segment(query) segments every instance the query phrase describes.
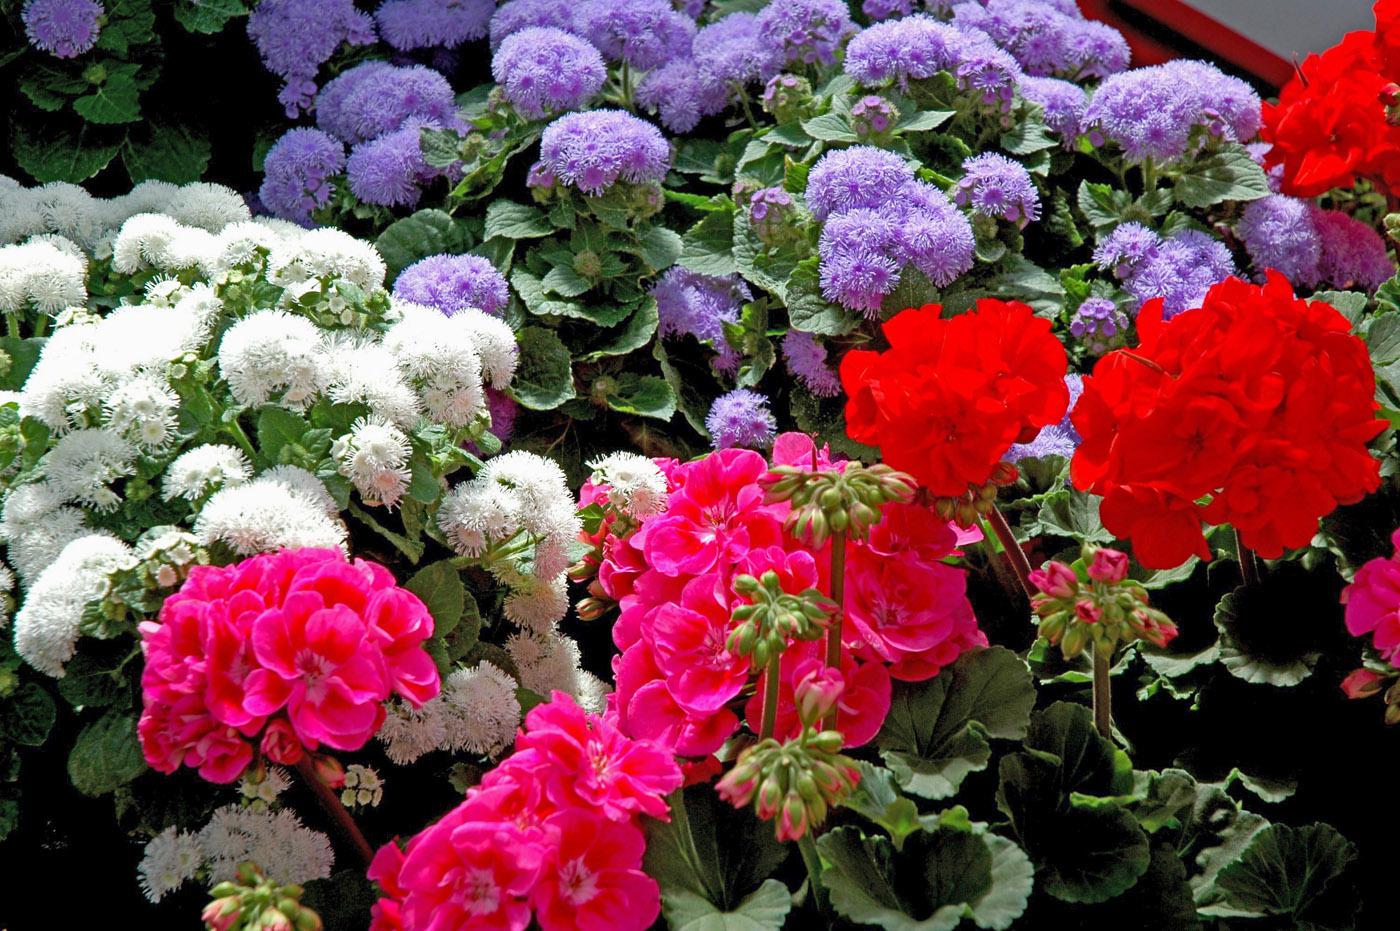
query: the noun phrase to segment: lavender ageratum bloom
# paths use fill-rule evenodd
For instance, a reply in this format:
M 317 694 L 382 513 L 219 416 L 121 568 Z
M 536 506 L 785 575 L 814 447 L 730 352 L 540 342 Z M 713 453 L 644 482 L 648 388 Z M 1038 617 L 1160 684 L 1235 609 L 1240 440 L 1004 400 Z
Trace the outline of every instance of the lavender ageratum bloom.
M 1156 256 L 1161 240 L 1157 234 L 1138 222 L 1127 222 L 1119 225 L 1098 244 L 1093 254 L 1093 260 L 1101 269 L 1110 270 L 1120 279 L 1127 278 L 1145 260 Z
M 1171 162 L 1188 154 L 1195 129 L 1232 141 L 1247 141 L 1258 131 L 1260 99 L 1249 85 L 1203 62 L 1175 61 L 1164 64 L 1130 71 L 1110 77 L 1097 89 L 1084 113 L 1081 129 L 1098 145 L 1100 139 L 1118 144 L 1129 161 L 1140 162 L 1149 158 Z
M 633 67 L 645 70 L 658 67 L 689 52 L 696 33 L 695 21 L 678 11 L 666 0 L 583 0 L 576 7 L 576 21 L 581 31 L 608 60 L 624 61 Z
M 1372 291 L 1394 275 L 1396 270 L 1387 253 L 1386 243 L 1372 227 L 1342 212 L 1311 207 L 1312 220 L 1320 241 L 1319 278 L 1341 289 L 1356 288 Z
M 282 78 L 285 84 L 277 99 L 284 105 L 288 117 L 293 118 L 309 107 L 316 93 L 316 73 L 342 44 L 367 45 L 375 40 L 374 22 L 369 15 L 356 9 L 353 0 L 262 0 L 249 15 L 247 30 L 268 70 Z
M 706 419 L 706 427 L 711 436 L 712 445 L 716 450 L 737 447 L 766 448 L 772 445 L 776 428 L 776 421 L 769 409 L 767 396 L 748 389 L 736 389 L 716 399 Z
M 1040 217 L 1040 205 L 1038 192 L 1026 169 L 1021 164 L 998 153 L 990 152 L 967 158 L 963 163 L 964 177 L 957 182 L 955 200 L 960 205 L 969 206 L 975 213 L 1016 223 L 1022 227 Z
M 464 309 L 475 308 L 497 317 L 501 316 L 509 300 L 508 286 L 503 276 L 486 258 L 474 255 L 449 255 L 444 254 L 426 257 L 404 268 L 394 283 L 393 294 L 396 298 L 425 306 L 433 307 L 450 316 Z
M 921 181 L 913 181 L 903 186 L 886 209 L 894 218 L 899 232 L 900 256 L 904 262 L 911 263 L 935 284 L 942 288 L 971 268 L 974 262 L 975 238 L 970 224 L 965 216 L 955 208 L 940 189 Z
M 740 12 L 728 15 L 699 30 L 692 44 L 692 56 L 699 66 L 702 78 L 710 88 L 711 92 L 727 99 L 736 90 L 752 83 L 765 82 L 777 74 L 782 65 L 781 55 L 762 37 L 756 14 Z
M 649 72 L 638 85 L 635 96 L 638 105 L 656 113 L 662 125 L 673 133 L 687 133 L 694 129 L 702 118 L 721 112 L 727 103 L 727 88 L 705 78 L 702 68 L 694 58 L 676 58 L 661 67 Z
M 1042 107 L 1045 125 L 1059 137 L 1066 148 L 1070 147 L 1079 134 L 1079 128 L 1087 102 L 1086 92 L 1076 84 L 1055 78 L 1025 77 L 1019 81 L 1017 89 L 1026 100 Z
M 490 45 L 493 50 L 510 35 L 522 29 L 534 26 L 556 28 L 580 34 L 581 30 L 576 26 L 574 13 L 577 3 L 566 0 L 510 0 L 499 6 L 491 19 L 489 29 Z
M 742 304 L 752 299 L 752 292 L 738 275 L 715 277 L 699 274 L 679 266 L 670 268 L 653 286 L 651 292 L 657 303 L 659 323 L 658 331 L 662 337 L 690 336 L 711 344 L 718 355 L 713 364 L 719 372 L 734 372 L 739 364 L 739 354 L 724 338 L 723 323 L 738 321 Z
M 892 152 L 870 146 L 853 146 L 848 148 L 826 152 L 810 170 L 805 197 L 809 208 L 817 220 L 825 220 L 828 216 L 852 209 L 878 207 L 889 201 L 903 185 L 914 180 L 913 170 L 902 157 Z
M 1166 320 L 1187 309 L 1198 306 L 1211 286 L 1236 272 L 1229 249 L 1209 235 L 1196 230 L 1181 230 L 1164 240 L 1138 223 L 1121 224 L 1100 243 L 1094 254 L 1094 260 L 1103 269 L 1110 270 L 1123 281 L 1125 288 L 1137 299 L 1139 310 L 1146 301 L 1159 297 L 1164 299 L 1163 315 Z
M 789 372 L 812 394 L 819 397 L 836 397 L 840 392 L 840 382 L 836 373 L 827 362 L 827 351 L 817 337 L 812 334 L 797 330 L 789 330 L 782 340 L 782 352 Z
M 501 44 L 492 58 L 492 73 L 507 100 L 525 117 L 537 120 L 551 113 L 578 108 L 588 102 L 603 86 L 607 73 L 602 57 L 592 45 L 576 35 L 552 27 L 528 27 L 510 35 Z
M 1038 0 L 988 0 L 985 4 L 974 2 L 957 3 L 953 8 L 955 26 L 964 29 L 976 29 L 986 34 L 1000 47 L 1010 53 L 1027 73 L 1035 76 L 1106 77 L 1127 68 L 1130 56 L 1129 46 L 1118 31 L 1102 23 L 1087 21 L 1075 10 L 1067 12 Z
M 1065 376 L 1065 383 L 1069 393 L 1069 403 L 1064 416 L 1059 423 L 1047 425 L 1030 443 L 1013 445 L 1003 458 L 1006 462 L 1016 463 L 1023 459 L 1055 456 L 1070 458 L 1082 440 L 1071 420 L 1071 415 L 1083 391 L 1082 376 L 1072 373 Z
M 1246 206 L 1236 230 L 1257 272 L 1275 268 L 1296 285 L 1313 286 L 1318 280 L 1322 243 L 1312 219 L 1309 204 L 1296 198 L 1276 194 L 1251 202 Z
M 864 140 L 882 136 L 892 129 L 898 119 L 899 114 L 893 103 L 878 95 L 871 94 L 861 98 L 851 107 L 850 120 L 852 130 L 859 140 Z
M 103 5 L 95 0 L 28 0 L 23 9 L 21 16 L 29 44 L 58 58 L 73 58 L 90 50 L 96 43 L 100 29 L 100 19 L 104 13 Z
M 310 227 L 312 211 L 328 202 L 335 189 L 330 179 L 343 171 L 346 163 L 345 149 L 340 141 L 317 129 L 303 127 L 289 130 L 267 152 L 264 164 L 264 178 L 258 194 L 263 205 L 275 216 Z
M 892 84 L 906 90 L 910 81 L 927 79 L 941 71 L 955 71 L 965 52 L 987 42 L 922 14 L 872 25 L 853 38 L 847 48 L 844 66 L 845 73 L 867 87 L 881 87 Z
M 669 143 L 654 125 L 621 110 L 595 110 L 564 115 L 547 126 L 542 136 L 540 169 L 551 176 L 552 180 L 576 187 L 585 194 L 600 195 L 619 180 L 637 183 L 660 182 L 670 167 L 671 151 Z
M 1126 328 L 1128 324 L 1126 317 L 1112 300 L 1099 297 L 1090 297 L 1083 301 L 1076 310 L 1070 324 L 1070 333 L 1082 342 L 1092 355 L 1101 355 L 1113 346 L 1113 342 Z
M 775 53 L 780 55 L 784 64 L 832 64 L 842 43 L 858 29 L 851 20 L 848 6 L 841 0 L 771 0 L 758 14 L 758 28 L 764 40 Z
M 421 194 L 420 185 L 440 175 L 442 170 L 428 165 L 422 155 L 419 141 L 423 123 L 411 122 L 402 128 L 354 146 L 347 163 L 348 184 L 353 194 L 363 202 L 387 207 L 411 207 L 417 203 Z
M 887 20 L 892 18 L 909 16 L 913 11 L 913 0 L 865 0 L 862 4 L 862 12 L 873 21 Z
M 489 22 L 496 10 L 495 0 L 385 0 L 374 14 L 380 34 L 389 45 L 401 52 L 432 47 L 454 47 L 468 40 L 480 39 L 487 34 Z
M 399 67 L 371 60 L 353 68 L 329 82 L 317 97 L 316 106 L 318 127 L 350 145 L 370 140 L 399 129 L 410 121 L 432 121 L 447 127 L 460 128 L 453 91 L 446 79 L 438 72 L 421 65 Z

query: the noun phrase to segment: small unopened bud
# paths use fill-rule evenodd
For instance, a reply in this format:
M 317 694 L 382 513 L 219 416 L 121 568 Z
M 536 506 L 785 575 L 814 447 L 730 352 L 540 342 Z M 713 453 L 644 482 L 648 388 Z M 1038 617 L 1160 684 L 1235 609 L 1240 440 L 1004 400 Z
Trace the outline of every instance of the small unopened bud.
M 1044 568 L 1031 571 L 1029 578 L 1030 582 L 1040 591 L 1054 598 L 1073 598 L 1078 591 L 1079 579 L 1073 569 L 1063 563 L 1051 561 Z
M 1094 553 L 1087 570 L 1087 574 L 1093 579 L 1097 581 L 1110 583 L 1122 581 L 1127 575 L 1129 560 L 1128 555 L 1120 551 L 1108 548 L 1098 548 Z
M 828 715 L 835 707 L 845 687 L 844 678 L 837 668 L 813 665 L 794 685 L 794 699 L 799 718 L 804 726 L 810 726 Z
M 1386 678 L 1380 674 L 1364 668 L 1355 670 L 1346 677 L 1341 684 L 1342 691 L 1351 699 L 1360 699 L 1370 697 L 1379 693 Z
M 343 788 L 345 780 L 345 772 L 343 766 L 335 757 L 327 755 L 318 755 L 313 758 L 313 768 L 319 780 L 325 785 L 334 789 Z

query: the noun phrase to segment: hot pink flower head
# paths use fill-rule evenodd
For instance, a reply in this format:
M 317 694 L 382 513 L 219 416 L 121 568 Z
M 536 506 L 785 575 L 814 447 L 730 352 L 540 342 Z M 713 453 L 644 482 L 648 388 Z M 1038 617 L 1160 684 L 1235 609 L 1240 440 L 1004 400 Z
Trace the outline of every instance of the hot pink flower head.
M 1033 570 L 1029 577 L 1032 584 L 1040 591 L 1055 598 L 1065 598 L 1072 597 L 1078 589 L 1079 581 L 1073 570 L 1063 563 L 1051 561 L 1044 568 Z
M 304 754 L 304 748 L 294 729 L 286 719 L 279 718 L 271 722 L 264 731 L 261 743 L 261 752 L 272 762 L 288 766 L 295 766 Z
M 703 575 L 686 585 L 680 603 L 662 604 L 655 613 L 649 630 L 657 665 L 665 677 L 668 689 L 678 705 L 688 713 L 704 716 L 716 712 L 737 695 L 749 678 L 749 660 L 729 652 L 726 644 L 732 625 L 732 611 L 717 575 Z
M 1352 583 L 1343 591 L 1342 600 L 1345 605 L 1345 619 L 1348 630 L 1354 637 L 1372 633 L 1374 646 L 1394 667 L 1400 650 L 1400 529 L 1392 535 L 1392 543 L 1397 552 L 1389 558 L 1376 558 L 1365 563 L 1357 572 Z
M 612 822 L 587 809 L 569 809 L 550 817 L 549 826 L 559 837 L 554 856 L 544 863 L 532 897 L 541 931 L 644 931 L 660 916 L 659 884 L 640 870 L 645 844 L 641 830 L 630 821 Z

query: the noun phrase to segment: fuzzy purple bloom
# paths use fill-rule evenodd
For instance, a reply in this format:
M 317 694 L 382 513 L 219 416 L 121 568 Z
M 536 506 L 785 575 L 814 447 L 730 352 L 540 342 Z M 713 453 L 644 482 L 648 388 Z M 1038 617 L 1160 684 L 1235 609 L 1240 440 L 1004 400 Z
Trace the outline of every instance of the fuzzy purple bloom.
M 703 69 L 694 58 L 676 58 L 661 67 L 650 71 L 637 87 L 635 97 L 637 104 L 657 114 L 659 120 L 664 127 L 674 133 L 689 133 L 703 117 L 720 113 L 727 103 L 727 93 L 724 86 L 706 79 Z
M 1087 102 L 1086 94 L 1082 88 L 1070 82 L 1054 78 L 1023 77 L 1018 84 L 1018 90 L 1026 100 L 1042 107 L 1045 125 L 1061 139 L 1067 149 L 1078 136 L 1080 125 Z
M 706 427 L 711 436 L 712 445 L 716 450 L 737 447 L 766 448 L 772 445 L 777 423 L 768 406 L 768 398 L 761 393 L 740 388 L 721 396 L 715 400 L 706 419 Z
M 574 12 L 577 5 L 569 0 L 510 0 L 498 7 L 491 19 L 489 27 L 490 46 L 494 50 L 511 34 L 530 27 L 548 27 L 581 34 L 581 29 L 576 25 Z
M 784 64 L 832 64 L 842 43 L 858 30 L 851 19 L 849 9 L 842 0 L 772 0 L 757 15 L 758 28 L 765 42 L 781 57 Z
M 90 50 L 96 43 L 100 30 L 99 20 L 104 14 L 103 5 L 95 0 L 27 0 L 21 15 L 29 44 L 58 58 L 73 58 Z
M 844 65 L 844 72 L 865 86 L 878 87 L 892 84 L 906 90 L 911 80 L 924 80 L 942 71 L 955 71 L 969 49 L 979 44 L 979 39 L 923 14 L 875 24 L 860 32 L 848 45 Z
M 1067 12 L 1037 0 L 987 0 L 985 5 L 974 1 L 954 5 L 954 24 L 961 29 L 976 29 L 986 34 L 1000 47 L 1010 53 L 1027 73 L 1035 76 L 1094 77 L 1103 78 L 1127 68 L 1130 57 L 1129 47 L 1120 32 L 1105 24 L 1085 20 L 1077 9 Z
M 633 67 L 645 70 L 658 67 L 689 52 L 696 33 L 695 21 L 676 10 L 666 0 L 584 0 L 576 8 L 576 21 L 581 31 L 609 61 L 624 61 Z
M 1072 373 L 1064 376 L 1070 399 L 1064 417 L 1059 423 L 1046 425 L 1030 443 L 1012 445 L 1003 459 L 1008 462 L 1015 463 L 1028 458 L 1038 459 L 1054 456 L 1070 458 L 1083 440 L 1071 422 L 1071 415 L 1083 391 L 1082 376 Z
M 375 41 L 374 22 L 369 15 L 356 9 L 353 0 L 262 0 L 249 15 L 247 30 L 268 70 L 282 78 L 284 86 L 278 97 L 290 119 L 309 108 L 316 93 L 316 75 L 321 65 L 332 57 L 342 44 L 365 45 Z
M 782 65 L 781 56 L 763 39 L 756 14 L 740 12 L 728 15 L 700 29 L 692 44 L 692 56 L 699 66 L 702 78 L 710 88 L 710 92 L 726 98 L 730 96 L 732 87 L 767 81 L 778 73 Z
M 738 322 L 742 304 L 752 299 L 752 292 L 738 275 L 714 277 L 693 272 L 680 266 L 673 266 L 655 283 L 650 292 L 656 301 L 659 321 L 658 331 L 662 337 L 692 336 L 700 341 L 710 343 L 717 355 L 713 365 L 720 372 L 734 372 L 739 364 L 739 354 L 724 338 L 723 323 Z
M 1101 269 L 1110 270 L 1119 278 L 1128 278 L 1142 261 L 1156 255 L 1161 239 L 1156 233 L 1139 223 L 1129 222 L 1119 225 L 1099 242 L 1093 254 L 1093 260 Z
M 375 13 L 380 33 L 386 42 L 400 52 L 432 47 L 455 47 L 467 41 L 484 37 L 496 8 L 494 0 L 385 0 Z
M 862 12 L 873 21 L 878 21 L 908 16 L 913 12 L 914 0 L 865 0 L 862 4 Z
M 492 73 L 507 100 L 524 116 L 530 119 L 540 119 L 551 113 L 575 109 L 585 104 L 600 90 L 607 76 L 606 66 L 600 54 L 591 44 L 576 35 L 551 27 L 528 27 L 506 37 L 492 58 Z
M 289 130 L 267 152 L 264 164 L 264 178 L 258 194 L 261 203 L 273 215 L 308 227 L 312 225 L 311 213 L 329 201 L 335 189 L 331 179 L 345 169 L 346 161 L 345 149 L 340 141 L 317 129 L 302 127 Z
M 789 372 L 812 394 L 819 397 L 836 397 L 842 388 L 837 374 L 827 362 L 827 351 L 818 338 L 812 334 L 794 329 L 787 332 L 782 341 L 782 352 Z
M 420 185 L 440 175 L 443 171 L 428 165 L 422 155 L 419 141 L 423 124 L 412 122 L 402 128 L 357 145 L 352 149 L 346 168 L 350 190 L 363 202 L 388 207 L 413 207 L 421 196 Z
M 1385 241 L 1371 226 L 1342 212 L 1311 207 L 1311 217 L 1320 241 L 1319 278 L 1335 287 L 1343 289 L 1356 288 L 1373 291 L 1396 273 L 1396 269 L 1389 257 Z
M 1224 244 L 1197 230 L 1180 230 L 1165 240 L 1139 224 L 1127 223 L 1119 226 L 1100 243 L 1094 254 L 1095 263 L 1122 279 L 1126 289 L 1137 299 L 1139 310 L 1146 301 L 1160 297 L 1164 299 L 1163 317 L 1168 319 L 1185 310 L 1198 306 L 1211 286 L 1236 272 L 1232 257 Z
M 424 66 L 397 67 L 380 61 L 368 61 L 349 70 L 328 83 L 317 97 L 316 106 L 318 127 L 350 145 L 367 141 L 397 130 L 410 121 L 431 121 L 453 129 L 463 127 L 457 117 L 454 94 L 450 85 L 440 73 Z
M 500 272 L 484 257 L 469 254 L 459 255 L 440 254 L 424 258 L 404 268 L 393 284 L 393 297 L 434 308 L 449 316 L 468 308 L 475 308 L 494 316 L 501 316 L 509 300 L 508 285 Z
M 660 182 L 670 168 L 671 146 L 655 126 L 624 111 L 607 109 L 567 114 L 553 121 L 544 131 L 541 141 L 540 169 L 549 173 L 552 180 L 576 187 L 585 194 L 600 195 L 619 180 L 635 183 Z
M 1322 243 L 1313 222 L 1309 204 L 1296 198 L 1276 194 L 1251 202 L 1246 206 L 1236 231 L 1257 271 L 1261 273 L 1267 269 L 1276 269 L 1296 285 L 1313 286 L 1318 280 Z
M 1040 205 L 1038 192 L 1028 172 L 1021 164 L 998 153 L 988 152 L 967 159 L 963 162 L 964 176 L 956 185 L 955 201 L 981 215 L 1013 222 L 1023 227 L 1029 222 L 1039 219 Z
M 914 180 L 913 170 L 901 156 L 886 150 L 860 145 L 826 152 L 814 165 L 809 174 L 805 197 L 809 208 L 816 219 L 825 220 L 828 216 L 853 209 L 878 207 L 891 200 L 905 184 Z

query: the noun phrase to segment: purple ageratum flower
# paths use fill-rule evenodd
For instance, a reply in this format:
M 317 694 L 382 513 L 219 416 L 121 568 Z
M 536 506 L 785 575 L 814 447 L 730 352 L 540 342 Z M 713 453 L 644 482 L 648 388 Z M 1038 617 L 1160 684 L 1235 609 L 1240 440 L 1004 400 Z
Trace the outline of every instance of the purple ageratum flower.
M 888 207 L 898 225 L 902 259 L 911 263 L 935 284 L 942 288 L 973 267 L 975 240 L 971 226 L 966 217 L 954 207 L 941 190 L 925 182 L 915 181 L 905 185 Z
M 1100 297 L 1090 297 L 1083 301 L 1070 321 L 1070 333 L 1083 342 L 1092 354 L 1100 355 L 1111 348 L 1112 342 L 1126 329 L 1128 322 L 1126 317 L 1112 300 Z
M 1083 440 L 1072 424 L 1071 415 L 1083 391 L 1082 376 L 1072 373 L 1065 376 L 1065 383 L 1069 393 L 1069 403 L 1063 418 L 1059 423 L 1046 425 L 1029 444 L 1014 444 L 1003 458 L 1007 462 L 1016 463 L 1023 459 L 1036 459 L 1054 456 L 1070 458 Z
M 1129 223 L 1121 225 L 1100 243 L 1094 254 L 1095 261 L 1102 269 L 1111 269 L 1137 301 L 1139 310 L 1146 301 L 1160 297 L 1164 299 L 1163 315 L 1166 319 L 1198 305 L 1210 287 L 1237 271 L 1227 248 L 1207 234 L 1194 230 L 1181 230 L 1165 240 L 1139 224 Z
M 1322 243 L 1312 219 L 1310 205 L 1296 198 L 1276 194 L 1248 203 L 1236 230 L 1257 272 L 1275 268 L 1296 285 L 1312 286 L 1318 282 Z
M 463 128 L 456 115 L 456 104 L 451 86 L 440 73 L 421 65 L 398 67 L 379 61 L 369 61 L 350 69 L 327 84 L 316 99 L 317 123 L 321 129 L 351 145 L 370 140 L 399 129 L 410 121 L 431 121 L 451 128 Z
M 782 352 L 789 372 L 812 394 L 819 397 L 835 397 L 841 392 L 839 377 L 827 362 L 827 351 L 818 338 L 812 334 L 793 329 L 787 332 L 782 341 Z
M 971 207 L 973 211 L 984 216 L 1003 219 L 1023 227 L 1040 216 L 1040 205 L 1038 192 L 1026 169 L 1021 164 L 998 153 L 989 152 L 968 158 L 963 162 L 964 176 L 957 182 L 955 199 L 958 204 Z
M 492 74 L 507 99 L 523 117 L 539 119 L 551 113 L 578 108 L 588 102 L 601 88 L 607 76 L 606 65 L 597 50 L 585 40 L 573 34 L 552 27 L 527 27 L 507 37 L 493 55 Z
M 1077 9 L 1058 8 L 1037 0 L 987 0 L 986 4 L 967 2 L 954 5 L 954 24 L 960 28 L 980 30 L 1013 56 L 1028 74 L 1038 76 L 1105 77 L 1127 68 L 1130 56 L 1129 46 L 1118 31 L 1102 23 L 1086 21 Z
M 103 5 L 95 0 L 27 0 L 21 15 L 29 45 L 63 59 L 76 57 L 92 49 L 100 33 L 100 20 L 104 13 Z
M 703 68 L 693 58 L 676 59 L 648 73 L 638 85 L 635 96 L 638 105 L 656 113 L 662 125 L 673 133 L 687 133 L 694 129 L 702 118 L 721 112 L 727 103 L 727 92 L 724 86 L 706 79 Z
M 1096 246 L 1092 259 L 1101 269 L 1110 270 L 1120 279 L 1128 278 L 1144 260 L 1156 257 L 1162 239 L 1155 233 L 1138 222 L 1121 223 Z
M 691 18 L 675 10 L 667 0 L 584 0 L 576 6 L 576 22 L 580 30 L 608 60 L 624 61 L 633 67 L 645 70 L 656 68 L 689 52 L 696 33 L 696 24 Z
M 1067 149 L 1077 137 L 1087 101 L 1084 89 L 1070 82 L 1054 78 L 1024 77 L 1018 82 L 1018 90 L 1026 100 L 1042 107 L 1045 125 L 1059 137 Z
M 1103 22 L 1081 19 L 1070 19 L 1070 26 L 1062 36 L 1065 55 L 1075 79 L 1094 78 L 1103 79 L 1127 69 L 1131 60 L 1131 51 L 1122 33 Z
M 723 323 L 738 321 L 742 305 L 753 298 L 751 291 L 738 275 L 715 277 L 699 274 L 679 266 L 673 266 L 653 286 L 650 293 L 657 302 L 660 336 L 665 337 L 691 336 L 701 341 L 710 343 L 717 353 L 713 366 L 720 372 L 735 372 L 740 361 L 738 352 L 724 338 Z
M 311 212 L 328 203 L 335 189 L 331 179 L 345 169 L 346 151 L 340 141 L 318 129 L 303 127 L 289 130 L 267 152 L 264 164 L 264 178 L 258 194 L 263 206 L 275 216 L 308 227 L 312 226 Z
M 410 122 L 402 128 L 354 146 L 347 162 L 348 183 L 353 194 L 363 202 L 388 207 L 413 207 L 421 196 L 420 185 L 442 175 L 442 170 L 428 165 L 422 155 L 419 139 L 424 123 Z
M 862 12 L 873 21 L 887 20 L 893 18 L 909 16 L 913 11 L 913 0 L 865 0 L 862 4 Z
M 322 64 L 328 60 L 342 44 L 365 45 L 375 41 L 374 21 L 367 14 L 356 9 L 353 0 L 263 0 L 250 13 L 247 29 L 267 69 L 283 79 L 284 85 L 279 97 L 289 118 L 294 118 L 303 110 L 309 108 L 316 93 L 316 74 Z
M 499 6 L 491 19 L 489 27 L 490 46 L 494 50 L 510 35 L 525 28 L 534 27 L 549 27 L 582 34 L 575 22 L 575 10 L 577 3 L 566 0 L 511 0 Z
M 671 147 L 656 126 L 623 111 L 606 109 L 563 115 L 545 128 L 541 141 L 541 158 L 539 168 L 550 176 L 551 180 L 574 186 L 587 195 L 600 195 L 619 180 L 635 183 L 660 182 L 671 164 Z
M 1311 207 L 1311 213 L 1313 224 L 1320 241 L 1320 256 L 1318 268 L 1320 279 L 1338 288 L 1360 288 L 1371 292 L 1394 275 L 1397 270 L 1388 255 L 1386 243 L 1372 227 L 1342 212 Z
M 463 309 L 475 308 L 494 316 L 501 316 L 509 300 L 508 286 L 503 276 L 487 259 L 476 255 L 451 255 L 441 254 L 424 258 L 404 268 L 394 283 L 393 294 L 396 298 L 437 309 L 449 317 Z
M 781 56 L 763 39 L 756 14 L 740 12 L 728 15 L 698 30 L 692 45 L 692 56 L 699 66 L 703 80 L 712 87 L 711 92 L 727 98 L 734 88 L 767 81 L 778 73 L 782 65 Z
M 857 146 L 826 152 L 814 165 L 809 174 L 805 197 L 812 214 L 821 221 L 834 214 L 854 209 L 879 207 L 890 201 L 905 184 L 914 181 L 914 171 L 902 157 L 892 152 L 870 146 Z
M 832 64 L 842 43 L 858 30 L 851 19 L 848 6 L 841 0 L 771 0 L 758 14 L 758 28 L 764 40 L 784 64 Z
M 737 447 L 766 448 L 772 445 L 776 428 L 776 420 L 769 409 L 767 397 L 760 393 L 740 388 L 721 396 L 715 400 L 706 419 L 706 426 L 713 446 L 716 450 Z
M 922 14 L 871 25 L 853 38 L 847 48 L 844 64 L 845 73 L 860 83 L 870 87 L 881 87 L 892 84 L 906 90 L 910 81 L 927 79 L 942 71 L 955 71 L 967 51 L 987 42 Z
M 1024 75 L 1019 65 L 1011 55 L 998 47 L 988 38 L 971 43 L 955 70 L 959 88 L 965 92 L 972 94 L 982 105 L 1006 111 L 1012 106 L 1016 85 Z
M 380 33 L 388 44 L 401 52 L 433 47 L 455 47 L 466 41 L 484 37 L 496 8 L 494 0 L 385 0 L 374 14 Z

